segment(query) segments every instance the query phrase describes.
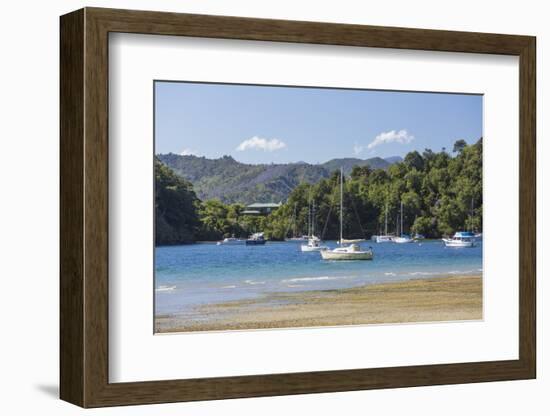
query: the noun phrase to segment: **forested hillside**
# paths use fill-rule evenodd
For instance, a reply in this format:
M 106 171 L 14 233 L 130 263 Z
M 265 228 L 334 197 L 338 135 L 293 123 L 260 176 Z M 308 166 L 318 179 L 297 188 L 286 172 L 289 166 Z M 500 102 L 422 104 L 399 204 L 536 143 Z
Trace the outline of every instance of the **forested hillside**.
M 475 144 L 469 146 L 463 141 L 458 141 L 455 146 L 454 156 L 444 151 L 436 153 L 428 149 L 421 154 L 416 151 L 408 153 L 402 162 L 390 166 L 387 170 L 355 166 L 344 182 L 344 232 L 347 238 L 368 238 L 372 235 L 383 232 L 386 209 L 388 213 L 388 232 L 395 232 L 399 221 L 400 205 L 403 201 L 404 232 L 423 234 L 428 237 L 440 237 L 463 229 L 482 230 L 482 139 Z M 291 193 L 286 204 L 264 220 L 263 228 L 271 238 L 280 239 L 285 235 L 295 204 L 298 208 L 298 227 L 304 231 L 307 227 L 308 200 L 315 201 L 317 208 L 317 229 L 324 231 L 322 238 L 335 240 L 338 236 L 339 214 L 339 174 L 335 170 L 331 176 L 312 185 L 302 184 Z
M 169 168 L 156 159 L 154 164 L 155 176 L 155 234 L 156 244 L 160 245 L 182 243 L 190 243 L 196 241 L 201 222 L 199 219 L 198 210 L 200 203 L 196 196 L 191 183 L 179 177 Z
M 280 202 L 286 200 L 294 188 L 301 183 L 315 183 L 324 178 L 328 178 L 332 171 L 343 167 L 346 174 L 349 174 L 354 166 L 369 166 L 374 169 L 380 168 L 387 169 L 392 164 L 380 158 L 373 158 L 364 160 L 354 158 L 334 159 L 325 163 L 316 165 L 304 163 L 274 164 L 248 164 L 240 163 L 228 155 L 218 159 L 210 159 L 189 155 L 182 156 L 170 153 L 157 155 L 159 159 L 181 177 L 193 183 L 194 189 L 201 200 L 217 199 L 225 203 L 237 203 L 248 204 L 256 202 Z
M 316 228 L 324 239 L 336 239 L 338 235 L 339 197 L 339 167 L 330 171 L 319 165 L 296 164 L 288 165 L 243 165 L 228 157 L 214 161 L 188 156 L 163 155 L 158 158 L 172 166 L 177 160 L 194 162 L 195 177 L 186 177 L 194 185 L 174 174 L 168 167 L 157 161 L 155 165 L 157 213 L 157 245 L 200 240 L 217 240 L 230 235 L 245 237 L 254 231 L 264 231 L 268 238 L 276 240 L 285 239 L 295 227 L 301 233 L 307 231 L 308 205 L 313 200 L 316 206 Z M 445 151 L 435 152 L 428 149 L 421 153 L 416 151 L 408 153 L 403 161 L 393 164 L 385 169 L 373 168 L 366 165 L 355 165 L 344 178 L 344 218 L 346 238 L 367 238 L 382 231 L 386 209 L 390 231 L 394 231 L 398 222 L 399 207 L 402 201 L 404 208 L 404 231 L 420 233 L 435 238 L 465 229 L 482 230 L 482 139 L 470 146 L 461 140 L 456 142 L 452 154 Z M 217 199 L 201 200 L 195 196 L 195 190 L 210 183 L 200 176 L 201 172 L 214 182 L 218 180 L 226 184 L 247 183 L 246 179 L 234 182 L 233 173 L 241 178 L 248 178 L 250 184 L 263 184 L 265 199 L 255 199 L 263 202 L 284 200 L 283 206 L 265 218 L 241 215 L 244 205 L 240 203 L 227 204 Z M 272 184 L 284 182 L 289 189 L 286 198 L 276 191 L 284 186 L 271 188 Z M 312 166 L 327 171 L 323 173 L 310 170 Z M 281 176 L 296 179 L 281 182 Z M 243 185 L 239 192 L 246 193 L 248 189 Z M 298 213 L 294 224 L 294 210 Z

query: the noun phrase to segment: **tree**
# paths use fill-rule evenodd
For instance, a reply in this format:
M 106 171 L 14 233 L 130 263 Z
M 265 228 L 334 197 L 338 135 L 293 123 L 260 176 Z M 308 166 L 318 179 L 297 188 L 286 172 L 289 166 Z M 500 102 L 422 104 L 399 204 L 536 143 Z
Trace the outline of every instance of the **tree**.
M 405 158 L 404 161 L 405 164 L 409 169 L 414 168 L 419 171 L 422 171 L 424 168 L 424 160 L 420 154 L 419 152 L 415 151 L 408 153 Z
M 171 170 L 159 161 L 155 159 L 154 165 L 155 177 L 155 242 L 157 245 L 190 243 L 196 241 L 196 234 L 200 224 L 197 207 L 199 202 L 193 190 L 192 184 L 179 177 Z
M 467 145 L 466 141 L 462 139 L 459 139 L 454 143 L 453 150 L 454 153 L 461 153 L 463 150 Z

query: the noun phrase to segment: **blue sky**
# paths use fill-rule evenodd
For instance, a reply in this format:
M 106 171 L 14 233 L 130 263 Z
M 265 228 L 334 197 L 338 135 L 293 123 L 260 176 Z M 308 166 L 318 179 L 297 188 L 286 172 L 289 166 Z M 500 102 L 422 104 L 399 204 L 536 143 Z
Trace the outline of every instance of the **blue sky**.
M 191 154 L 213 158 L 229 155 L 244 163 L 281 163 L 296 162 L 321 163 L 333 158 L 356 157 L 363 159 L 374 157 L 403 156 L 411 150 L 423 151 L 426 147 L 438 152 L 444 146 L 450 151 L 455 141 L 461 138 L 472 144 L 482 136 L 482 95 L 472 95 L 289 87 L 167 82 L 155 82 L 155 153 Z

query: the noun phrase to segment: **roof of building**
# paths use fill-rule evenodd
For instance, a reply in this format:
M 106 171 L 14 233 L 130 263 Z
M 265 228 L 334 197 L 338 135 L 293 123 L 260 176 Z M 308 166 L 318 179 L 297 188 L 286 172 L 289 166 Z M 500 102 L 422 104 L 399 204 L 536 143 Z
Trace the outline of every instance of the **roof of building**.
M 246 210 L 242 211 L 242 214 L 261 214 L 261 212 L 257 210 Z
M 281 206 L 283 204 L 279 203 L 254 203 L 246 206 L 248 207 L 246 208 L 277 208 Z

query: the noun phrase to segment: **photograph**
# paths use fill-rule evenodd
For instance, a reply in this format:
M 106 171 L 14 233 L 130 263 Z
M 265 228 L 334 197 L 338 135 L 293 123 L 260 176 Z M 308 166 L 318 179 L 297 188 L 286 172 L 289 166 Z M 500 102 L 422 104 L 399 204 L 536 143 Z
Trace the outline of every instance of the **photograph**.
M 483 95 L 457 92 L 403 91 L 293 85 L 264 85 L 162 80 L 153 81 L 154 94 L 154 248 L 154 333 L 306 328 L 483 320 Z

